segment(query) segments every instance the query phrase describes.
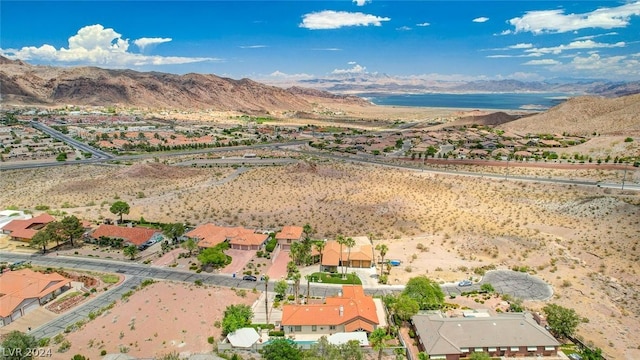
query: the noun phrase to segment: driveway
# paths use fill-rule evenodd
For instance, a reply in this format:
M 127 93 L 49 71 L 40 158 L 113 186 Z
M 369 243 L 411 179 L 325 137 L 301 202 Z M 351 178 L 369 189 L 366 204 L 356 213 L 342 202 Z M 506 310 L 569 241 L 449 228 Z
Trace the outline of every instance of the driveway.
M 236 273 L 236 275 L 240 275 L 241 271 L 244 267 L 252 258 L 256 256 L 256 250 L 247 250 L 229 249 L 225 251 L 225 254 L 232 257 L 232 262 L 227 266 L 219 272 L 226 274 L 231 274 Z
M 460 287 L 455 284 L 446 284 L 441 286 L 442 290 L 449 295 L 457 295 L 474 290 L 480 290 L 481 285 L 485 283 L 490 283 L 496 291 L 501 294 L 508 294 L 514 297 L 526 300 L 548 300 L 553 294 L 553 290 L 551 286 L 538 277 L 525 273 L 508 270 L 495 270 L 487 272 L 481 281 L 470 286 Z
M 290 260 L 289 251 L 285 250 L 281 250 L 277 256 L 274 262 L 271 266 L 267 272 L 267 274 L 271 279 L 276 280 L 284 279 L 287 274 L 287 265 Z

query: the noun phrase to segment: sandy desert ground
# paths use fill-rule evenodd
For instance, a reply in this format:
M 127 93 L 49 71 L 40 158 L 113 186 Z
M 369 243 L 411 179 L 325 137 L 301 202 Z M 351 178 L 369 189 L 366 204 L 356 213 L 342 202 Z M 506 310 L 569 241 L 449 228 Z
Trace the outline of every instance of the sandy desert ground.
M 319 238 L 331 238 L 339 234 L 350 236 L 370 235 L 376 243 L 387 243 L 390 249 L 387 258 L 402 259 L 403 265 L 392 270 L 390 278 L 393 283 L 402 283 L 412 276 L 425 274 L 441 281 L 450 281 L 469 276 L 475 267 L 493 265 L 502 268 L 525 265 L 555 287 L 554 302 L 574 308 L 588 321 L 580 325 L 579 334 L 603 349 L 610 359 L 640 359 L 640 309 L 638 275 L 640 268 L 640 194 L 628 191 L 486 179 L 403 171 L 379 167 L 318 161 L 278 167 L 252 168 L 230 181 L 220 181 L 236 170 L 223 168 L 197 169 L 168 166 L 156 163 L 135 164 L 131 166 L 86 166 L 2 172 L 0 204 L 30 209 L 43 204 L 89 219 L 114 216 L 107 210 L 117 197 L 133 205 L 129 218 L 168 222 L 187 221 L 196 224 L 212 221 L 222 224 L 275 229 L 285 225 L 310 223 L 315 227 Z M 539 309 L 544 303 L 529 303 L 530 308 Z
M 214 345 L 208 344 L 208 337 L 213 336 L 217 341 L 221 335 L 221 329 L 213 325 L 217 321 L 221 321 L 226 306 L 233 304 L 242 304 L 251 305 L 259 296 L 249 291 L 235 291 L 230 289 L 169 282 L 158 282 L 139 290 L 126 300 L 120 302 L 114 307 L 76 331 L 69 333 L 65 337 L 72 345 L 65 353 L 53 353 L 53 359 L 67 359 L 73 354 L 80 353 L 89 358 L 98 359 L 102 350 L 111 353 L 125 352 L 133 357 L 145 357 L 158 356 L 174 352 L 186 356 L 190 354 L 207 353 L 212 351 Z

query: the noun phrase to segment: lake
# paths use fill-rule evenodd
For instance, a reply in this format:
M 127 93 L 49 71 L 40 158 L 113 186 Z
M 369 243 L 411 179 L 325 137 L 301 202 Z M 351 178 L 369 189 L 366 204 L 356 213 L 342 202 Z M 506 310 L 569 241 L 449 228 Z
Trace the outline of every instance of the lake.
M 421 107 L 462 108 L 475 109 L 494 109 L 517 110 L 544 110 L 557 105 L 566 100 L 571 95 L 560 93 L 466 93 L 462 94 L 446 93 L 429 93 L 425 94 L 359 94 L 359 96 L 368 100 L 377 105 L 393 105 L 398 106 Z

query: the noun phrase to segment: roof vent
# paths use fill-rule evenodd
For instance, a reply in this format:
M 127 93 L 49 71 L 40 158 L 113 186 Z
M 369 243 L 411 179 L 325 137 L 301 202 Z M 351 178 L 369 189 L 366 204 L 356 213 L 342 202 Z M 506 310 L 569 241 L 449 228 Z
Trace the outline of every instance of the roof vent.
M 341 318 L 344 314 L 344 309 L 343 305 L 340 305 L 339 310 L 339 316 L 341 316 Z

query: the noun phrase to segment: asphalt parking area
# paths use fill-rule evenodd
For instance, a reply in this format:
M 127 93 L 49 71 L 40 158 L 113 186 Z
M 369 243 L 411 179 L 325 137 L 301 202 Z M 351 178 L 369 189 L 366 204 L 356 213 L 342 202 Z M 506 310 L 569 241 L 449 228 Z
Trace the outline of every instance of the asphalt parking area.
M 459 295 L 460 293 L 475 290 L 480 290 L 481 285 L 485 283 L 491 284 L 497 293 L 506 294 L 525 300 L 548 300 L 553 294 L 553 290 L 551 286 L 538 277 L 527 273 L 518 272 L 510 270 L 494 270 L 487 272 L 481 281 L 470 286 L 460 287 L 455 284 L 446 284 L 441 287 L 445 294 L 452 295 Z

